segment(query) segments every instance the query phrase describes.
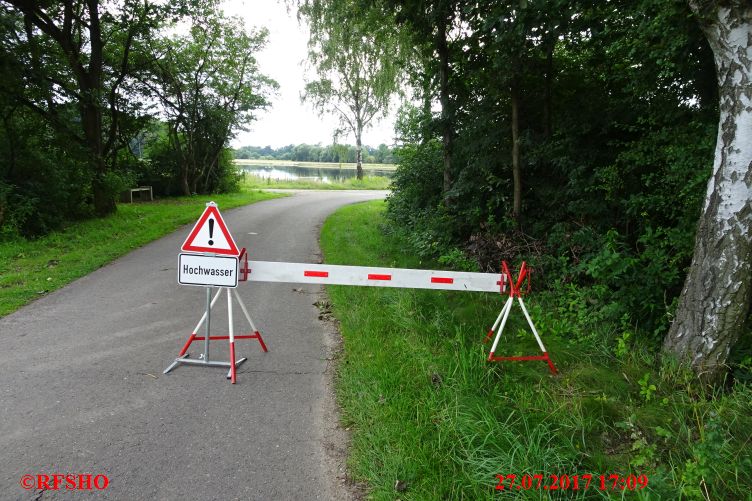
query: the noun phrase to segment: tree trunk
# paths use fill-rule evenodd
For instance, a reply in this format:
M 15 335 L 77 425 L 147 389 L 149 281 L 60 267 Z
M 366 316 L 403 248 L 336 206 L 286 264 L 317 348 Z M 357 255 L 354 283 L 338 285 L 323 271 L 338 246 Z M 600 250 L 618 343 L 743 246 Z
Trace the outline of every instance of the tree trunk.
M 443 149 L 443 184 L 444 200 L 446 205 L 450 205 L 450 198 L 449 194 L 452 184 L 452 172 L 451 163 L 453 146 L 452 127 L 452 114 L 450 109 L 449 82 L 449 51 L 447 38 L 448 24 L 448 19 L 445 19 L 443 24 L 439 29 L 436 38 L 436 47 L 439 58 L 439 96 L 441 107 L 441 125 Z
M 198 193 L 198 190 L 199 176 L 195 175 L 193 175 L 189 182 L 190 186 L 190 194 Z
M 86 97 L 80 104 L 80 113 L 82 125 L 88 151 L 92 174 L 92 188 L 94 211 L 99 216 L 104 216 L 116 212 L 115 194 L 106 181 L 106 174 L 108 170 L 102 138 L 102 116 L 101 109 L 97 103 L 98 89 L 96 82 L 81 86 Z
M 180 183 L 181 191 L 184 196 L 191 196 L 191 191 L 188 178 L 188 171 L 187 167 L 185 163 L 181 162 L 180 167 Z
M 687 365 L 705 382 L 714 383 L 726 372 L 725 363 L 731 350 L 742 332 L 750 306 L 752 253 L 752 85 L 752 7 L 744 0 L 729 1 L 722 7 L 716 2 L 695 0 L 690 2 L 691 7 L 700 16 L 703 30 L 714 53 L 719 88 L 720 116 L 714 165 L 697 231 L 693 260 L 681 294 L 675 318 L 663 344 L 664 353 L 674 356 Z
M 95 213 L 99 216 L 103 216 L 114 213 L 117 207 L 116 206 L 115 199 L 110 186 L 108 186 L 101 175 L 97 174 L 92 181 L 92 190 Z
M 362 156 L 362 143 L 361 139 L 362 133 L 362 128 L 358 128 L 356 132 L 356 173 L 358 181 L 363 179 Z
M 553 54 L 555 43 L 555 38 L 546 42 L 546 66 L 544 82 L 543 122 L 544 137 L 547 141 L 552 137 L 552 92 Z
M 518 85 L 516 77 L 513 77 L 511 88 L 511 117 L 512 139 L 512 161 L 513 183 L 513 208 L 512 215 L 519 227 L 520 222 L 521 204 L 521 193 L 522 189 L 521 184 L 520 161 L 519 134 L 519 104 Z

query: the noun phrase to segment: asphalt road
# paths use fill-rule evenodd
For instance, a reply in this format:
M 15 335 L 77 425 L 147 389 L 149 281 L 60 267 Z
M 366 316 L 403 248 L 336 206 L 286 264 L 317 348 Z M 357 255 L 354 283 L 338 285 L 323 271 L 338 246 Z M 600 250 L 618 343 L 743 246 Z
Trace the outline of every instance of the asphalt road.
M 205 289 L 175 283 L 178 251 L 191 226 L 186 226 L 7 316 L 0 319 L 0 499 L 184 499 L 333 500 L 349 498 L 343 479 L 343 431 L 338 429 L 327 369 L 335 337 L 331 325 L 319 320 L 314 302 L 320 297 L 321 287 L 289 284 L 240 284 L 239 291 L 270 351 L 263 354 L 255 340 L 236 341 L 237 356 L 250 358 L 239 368 L 237 385 L 228 383 L 225 369 L 183 366 L 164 376 L 161 371 L 172 362 L 204 310 Z M 291 197 L 267 201 L 222 213 L 237 243 L 248 248 L 252 259 L 275 261 L 320 262 L 318 239 L 320 226 L 327 215 L 344 204 L 384 197 L 384 192 L 329 192 L 302 192 Z M 94 496 L 71 490 L 24 490 L 21 485 L 23 475 L 57 474 L 106 474 L 110 484 Z M 221 300 L 212 318 L 212 334 L 227 335 L 226 299 Z M 228 359 L 227 343 L 214 340 L 210 358 Z M 248 329 L 235 306 L 235 334 Z M 190 353 L 197 355 L 204 343 L 196 342 Z

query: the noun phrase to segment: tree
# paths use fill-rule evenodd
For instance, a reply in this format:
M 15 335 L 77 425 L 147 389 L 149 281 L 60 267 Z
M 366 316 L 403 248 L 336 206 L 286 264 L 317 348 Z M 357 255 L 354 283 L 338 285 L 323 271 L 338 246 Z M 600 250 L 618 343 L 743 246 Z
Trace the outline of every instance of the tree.
M 190 34 L 152 39 L 148 65 L 151 71 L 142 81 L 146 87 L 162 104 L 169 127 L 169 138 L 179 163 L 181 191 L 185 194 L 214 191 L 218 185 L 221 154 L 235 131 L 253 120 L 255 111 L 269 105 L 266 97 L 278 84 L 260 73 L 254 56 L 266 43 L 267 31 L 246 32 L 240 20 L 225 18 L 212 2 L 192 14 Z
M 93 204 L 97 214 L 104 215 L 115 211 L 115 187 L 111 176 L 116 171 L 117 153 L 124 145 L 124 127 L 131 118 L 126 110 L 129 105 L 123 89 L 130 72 L 130 54 L 134 44 L 154 27 L 158 18 L 158 9 L 148 2 L 128 0 L 116 5 L 108 3 L 103 5 L 97 0 L 42 3 L 25 0 L 4 0 L 21 15 L 22 23 L 16 36 L 17 47 L 25 49 L 16 52 L 25 68 L 21 76 L 22 85 L 3 89 L 14 93 L 16 99 L 42 117 L 60 133 L 65 135 L 86 149 L 92 177 Z M 78 120 L 70 120 L 66 115 L 72 104 L 77 108 Z
M 720 114 L 712 178 L 709 182 L 696 236 L 694 254 L 672 325 L 664 341 L 663 350 L 689 365 L 701 379 L 710 382 L 717 380 L 725 372 L 724 365 L 731 350 L 741 335 L 749 311 L 752 294 L 752 84 L 752 7 L 747 0 L 720 1 L 712 0 L 690 0 L 690 6 L 697 15 L 715 57 L 720 107 Z
M 302 97 L 323 113 L 331 113 L 339 117 L 342 128 L 355 136 L 356 148 L 357 179 L 363 179 L 362 160 L 362 132 L 371 125 L 373 120 L 387 113 L 392 96 L 398 91 L 396 78 L 400 45 L 397 37 L 382 19 L 375 23 L 376 10 L 362 11 L 357 0 L 339 0 L 326 2 L 315 0 L 300 6 L 300 12 L 309 22 L 311 29 L 309 45 L 309 58 L 316 71 L 318 78 L 307 83 Z
M 441 204 L 441 189 L 442 151 L 435 151 L 433 139 L 442 137 L 438 121 L 425 111 L 412 115 L 403 128 L 405 143 L 420 143 L 417 148 L 401 148 L 399 170 L 421 172 L 423 176 L 396 175 L 389 204 L 393 218 L 415 237 L 415 250 L 438 257 L 453 247 L 467 248 L 484 268 L 498 265 L 499 260 L 531 260 L 530 252 L 503 245 L 517 225 L 513 218 L 515 201 L 512 156 L 511 61 L 518 55 L 518 128 L 523 230 L 568 265 L 559 268 L 540 263 L 552 285 L 558 279 L 585 287 L 596 285 L 607 290 L 613 319 L 627 315 L 645 341 L 659 346 L 668 331 L 667 311 L 682 289 L 682 271 L 691 261 L 693 238 L 710 169 L 717 105 L 712 54 L 686 3 L 669 0 L 617 0 L 606 2 L 550 0 L 502 0 L 491 2 L 461 2 L 450 38 L 450 101 L 452 108 L 452 204 Z M 409 30 L 427 46 L 433 42 L 432 31 Z M 438 74 L 435 70 L 430 81 L 433 103 L 438 102 Z M 399 12 L 401 16 L 414 5 L 430 3 L 411 0 Z M 420 92 L 427 88 L 415 77 L 410 82 Z M 438 241 L 435 235 L 446 235 L 446 241 Z
M 415 49 L 412 60 L 417 60 L 413 68 L 414 73 L 413 77 L 423 95 L 424 113 L 429 114 L 432 99 L 437 96 L 441 107 L 440 117 L 437 124 L 442 140 L 443 192 L 445 205 L 451 204 L 451 191 L 455 176 L 452 159 L 455 147 L 457 105 L 456 100 L 456 74 L 454 76 L 451 32 L 463 31 L 459 27 L 459 14 L 463 9 L 465 2 L 454 0 L 416 0 L 405 2 L 398 0 L 384 0 L 385 8 L 397 10 L 396 21 L 406 28 Z

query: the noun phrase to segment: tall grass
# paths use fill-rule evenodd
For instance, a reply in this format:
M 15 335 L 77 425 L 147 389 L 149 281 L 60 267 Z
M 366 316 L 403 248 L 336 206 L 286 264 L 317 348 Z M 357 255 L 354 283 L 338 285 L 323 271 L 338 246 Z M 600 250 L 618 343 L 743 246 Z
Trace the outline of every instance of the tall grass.
M 344 351 L 338 363 L 337 390 L 344 425 L 353 430 L 349 467 L 353 476 L 369 485 L 371 500 L 509 499 L 705 499 L 749 499 L 752 482 L 752 391 L 745 384 L 711 394 L 695 385 L 691 377 L 674 367 L 664 366 L 650 349 L 627 343 L 627 349 L 619 349 L 618 338 L 627 339 L 623 326 L 588 322 L 586 314 L 577 323 L 559 313 L 558 305 L 573 300 L 551 293 L 536 292 L 526 301 L 561 375 L 552 378 L 543 362 L 486 363 L 487 346 L 481 340 L 503 305 L 503 298 L 490 294 L 332 286 L 327 288 L 344 340 Z M 383 201 L 346 207 L 329 218 L 322 229 L 322 246 L 327 263 L 403 267 L 437 267 L 404 252 L 400 241 L 384 232 Z M 594 475 L 588 491 L 496 490 L 496 474 L 542 474 L 550 484 L 550 475 Z M 535 354 L 538 348 L 525 327 L 521 312 L 515 309 L 497 352 L 508 354 Z M 643 491 L 600 490 L 597 476 L 614 474 L 648 475 L 648 487 Z

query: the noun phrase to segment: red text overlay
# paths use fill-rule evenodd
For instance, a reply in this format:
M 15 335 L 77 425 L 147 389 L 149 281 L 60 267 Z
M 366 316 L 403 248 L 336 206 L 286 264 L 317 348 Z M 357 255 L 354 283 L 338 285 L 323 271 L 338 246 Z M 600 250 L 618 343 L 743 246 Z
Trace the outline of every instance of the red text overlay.
M 513 474 L 496 474 L 496 478 L 498 482 L 495 487 L 496 490 L 514 491 L 519 490 L 542 490 L 546 491 L 567 490 L 580 490 L 595 489 L 603 491 L 631 491 L 644 489 L 648 484 L 648 477 L 644 475 L 636 475 L 630 474 L 626 475 L 612 474 L 595 475 L 591 474 L 558 475 L 552 474 L 547 475 L 539 474 L 532 475 L 528 474 L 519 475 Z
M 60 473 L 52 474 L 27 474 L 22 476 L 20 480 L 21 487 L 26 490 L 50 490 L 54 491 L 61 490 L 74 491 L 72 490 L 89 491 L 102 490 L 107 489 L 109 483 L 109 479 L 106 475 L 85 473 L 86 474 Z

